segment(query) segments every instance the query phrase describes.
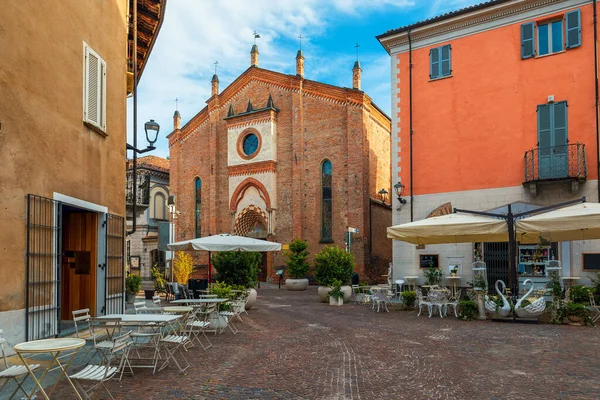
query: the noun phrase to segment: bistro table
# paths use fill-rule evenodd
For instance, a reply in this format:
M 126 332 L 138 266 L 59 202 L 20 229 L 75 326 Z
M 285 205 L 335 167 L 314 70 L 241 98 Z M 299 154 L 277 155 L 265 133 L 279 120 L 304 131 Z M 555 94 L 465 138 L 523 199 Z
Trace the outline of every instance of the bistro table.
M 28 399 L 32 399 L 37 389 L 40 390 L 45 399 L 49 399 L 60 381 L 64 376 L 70 384 L 78 399 L 83 399 L 67 374 L 67 370 L 80 348 L 85 346 L 86 340 L 77 338 L 53 338 L 51 339 L 45 339 L 26 342 L 15 345 L 14 349 L 23 363 L 36 385 L 28 396 Z M 38 380 L 26 361 L 23 354 L 43 354 L 48 353 L 52 355 L 52 361 L 42 374 Z M 42 380 L 54 365 L 55 363 L 61 371 L 61 373 L 56 382 L 52 387 L 49 393 L 46 393 L 41 384 Z M 66 364 L 62 364 L 59 360 L 60 354 L 66 351 L 73 351 Z
M 198 299 L 181 299 L 170 302 L 173 304 L 197 304 L 218 303 L 222 303 L 230 300 L 227 298 L 200 298 Z M 165 307 L 164 311 L 177 312 L 177 311 L 170 310 L 173 308 L 182 309 L 188 309 L 191 307 Z M 185 312 L 192 311 L 190 310 Z
M 457 290 L 457 284 L 458 282 L 461 278 L 461 276 L 455 275 L 451 275 L 446 277 L 450 282 L 451 294 L 451 298 L 455 299 Z
M 569 288 L 575 284 L 575 281 L 577 281 L 581 279 L 581 277 L 569 276 L 565 276 L 567 277 L 561 277 L 561 278 L 564 282 L 565 290 L 569 289 Z
M 411 291 L 416 291 L 416 281 L 418 278 L 418 276 L 405 276 L 404 278 L 407 283 L 407 285 Z

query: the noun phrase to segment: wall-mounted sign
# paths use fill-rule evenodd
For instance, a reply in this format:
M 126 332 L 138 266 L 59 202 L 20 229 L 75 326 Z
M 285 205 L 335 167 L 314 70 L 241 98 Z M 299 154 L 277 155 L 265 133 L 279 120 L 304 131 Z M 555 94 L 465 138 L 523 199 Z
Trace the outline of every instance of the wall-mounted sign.
M 139 269 L 140 267 L 140 256 L 131 256 L 130 259 L 130 268 L 133 269 Z

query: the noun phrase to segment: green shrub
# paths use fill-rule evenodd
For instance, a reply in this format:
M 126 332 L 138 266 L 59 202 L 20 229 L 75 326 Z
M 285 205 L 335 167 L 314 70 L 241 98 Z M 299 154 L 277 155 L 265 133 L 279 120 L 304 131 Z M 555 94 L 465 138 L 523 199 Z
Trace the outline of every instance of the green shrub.
M 246 288 L 255 286 L 257 282 L 259 270 L 259 265 L 262 258 L 261 254 L 257 252 L 220 252 L 213 255 L 212 262 L 217 272 L 216 280 L 223 282 L 229 285 L 240 285 Z
M 340 299 L 344 297 L 344 292 L 341 291 L 342 281 L 336 279 L 332 282 L 331 286 L 331 290 L 328 294 L 328 298 L 329 297 L 336 299 Z
M 573 302 L 568 302 L 566 306 L 566 315 L 567 317 L 571 316 L 583 318 L 582 319 L 585 325 L 594 325 L 590 316 L 590 312 L 587 310 L 585 305 Z
M 402 297 L 404 304 L 407 308 L 411 308 L 414 306 L 416 299 L 417 295 L 418 294 L 414 291 L 407 290 L 402 292 Z
M 342 249 L 335 246 L 326 246 L 315 256 L 315 277 L 320 284 L 324 286 L 331 286 L 336 279 L 341 281 L 342 285 L 349 284 L 355 265 L 353 256 Z
M 286 264 L 287 266 L 287 271 L 286 271 L 290 278 L 297 279 L 305 278 L 311 268 L 307 261 L 309 252 L 307 251 L 308 245 L 306 241 L 299 239 L 294 239 L 289 245 L 289 251 L 287 252 L 288 260 Z
M 592 288 L 594 291 L 594 295 L 596 303 L 600 303 L 600 272 L 597 272 L 595 277 L 591 277 L 590 279 L 592 283 Z
M 126 293 L 129 294 L 137 294 L 140 290 L 142 281 L 140 276 L 134 274 L 128 273 L 125 283 L 126 289 Z
M 459 318 L 466 320 L 474 320 L 477 314 L 478 310 L 477 303 L 471 300 L 463 300 L 459 302 L 458 310 Z
M 431 265 L 429 269 L 424 271 L 424 275 L 426 280 L 426 284 L 429 285 L 438 285 L 441 281 L 443 276 L 442 272 L 439 268 L 435 268 Z
M 576 303 L 585 303 L 585 304 L 589 303 L 589 289 L 587 288 L 583 285 L 575 285 L 570 288 L 570 296 L 569 294 L 570 300 L 571 300 Z
M 160 293 L 165 291 L 166 284 L 166 280 L 165 280 L 162 272 L 163 271 L 159 270 L 156 266 L 151 269 L 151 275 L 153 279 L 154 283 L 155 290 Z
M 232 295 L 232 287 L 226 283 L 217 281 L 216 283 L 211 285 L 210 288 L 210 293 L 218 296 L 218 298 L 224 298 L 231 299 Z

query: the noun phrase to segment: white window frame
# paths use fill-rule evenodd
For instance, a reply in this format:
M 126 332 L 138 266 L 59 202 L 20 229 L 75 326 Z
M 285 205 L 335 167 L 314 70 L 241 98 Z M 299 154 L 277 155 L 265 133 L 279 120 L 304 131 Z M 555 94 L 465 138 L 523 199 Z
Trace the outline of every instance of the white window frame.
M 83 45 L 84 49 L 83 76 L 83 122 L 99 129 L 105 134 L 106 130 L 106 62 L 88 45 L 84 41 Z M 97 113 L 98 117 L 97 120 L 88 118 L 89 111 L 88 108 L 89 104 L 88 99 L 90 89 L 88 73 L 88 62 L 90 54 L 98 59 L 98 75 L 99 79 L 97 91 L 98 95 L 97 101 L 98 107 Z

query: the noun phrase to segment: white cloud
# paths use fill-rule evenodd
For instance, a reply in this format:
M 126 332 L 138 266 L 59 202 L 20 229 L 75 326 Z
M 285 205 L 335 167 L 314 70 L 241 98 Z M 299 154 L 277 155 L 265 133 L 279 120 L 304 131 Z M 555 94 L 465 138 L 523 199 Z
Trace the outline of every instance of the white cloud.
M 404 8 L 415 5 L 413 0 L 335 0 L 323 1 L 319 0 L 289 1 L 255 0 L 251 2 L 240 0 L 219 1 L 176 0 L 168 3 L 163 25 L 138 87 L 138 147 L 145 147 L 143 123 L 153 117 L 161 126 L 161 134 L 154 154 L 164 157 L 168 156 L 168 146 L 165 136 L 172 131 L 172 117 L 175 107 L 175 98 L 179 98 L 179 108 L 184 124 L 205 106 L 205 102 L 210 96 L 210 80 L 214 72 L 214 61 L 219 60 L 218 73 L 221 91 L 250 65 L 250 50 L 255 29 L 262 37 L 257 41 L 260 52 L 259 66 L 284 73 L 294 73 L 295 54 L 298 47 L 297 36 L 301 33 L 306 39 L 302 41 L 306 58 L 306 78 L 347 87 L 351 86 L 354 55 L 351 51 L 337 53 L 323 50 L 314 45 L 314 39 L 325 37 L 330 22 L 328 18 L 339 17 L 345 13 L 360 17 L 366 8 L 374 10 L 384 7 Z M 385 110 L 389 108 L 389 93 L 384 93 L 383 88 L 389 88 L 389 56 L 361 54 L 363 68 L 363 87 L 375 100 L 379 97 L 369 90 L 372 84 L 387 104 L 377 104 Z M 132 110 L 130 99 L 128 131 L 131 144 Z M 377 73 L 381 68 L 388 69 L 381 74 Z

